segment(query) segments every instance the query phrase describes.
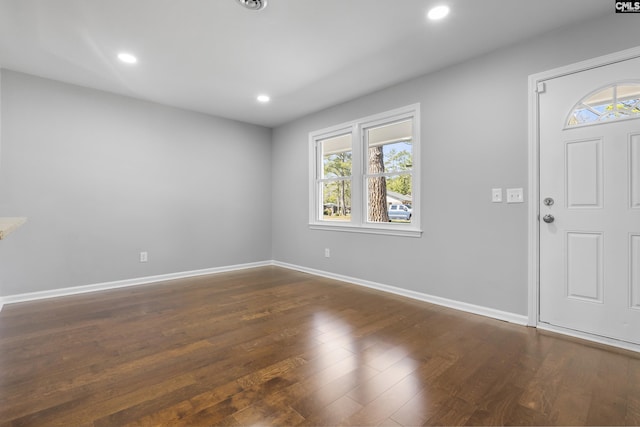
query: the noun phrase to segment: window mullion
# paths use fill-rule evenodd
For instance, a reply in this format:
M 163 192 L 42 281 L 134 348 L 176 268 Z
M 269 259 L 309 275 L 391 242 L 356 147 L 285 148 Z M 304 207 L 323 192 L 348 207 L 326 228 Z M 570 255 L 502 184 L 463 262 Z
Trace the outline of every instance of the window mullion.
M 362 225 L 363 206 L 360 195 L 362 194 L 362 163 L 361 159 L 362 145 L 361 140 L 362 140 L 360 128 L 355 123 L 352 127 L 352 139 L 353 143 L 352 148 L 353 152 L 352 157 L 352 220 L 353 224 L 358 226 Z
M 412 176 L 412 170 L 400 170 L 396 171 L 385 172 L 369 174 L 364 174 L 364 179 L 370 178 L 381 177 L 385 177 L 390 178 L 396 176 L 408 175 Z
M 312 166 L 313 180 L 312 187 L 310 190 L 314 200 L 313 204 L 311 207 L 310 219 L 314 222 L 319 221 L 322 217 L 321 213 L 322 199 L 322 185 L 320 181 L 321 175 L 321 155 L 320 144 L 317 140 L 313 140 L 313 149 L 314 157 L 310 163 L 311 168 Z
M 324 209 L 323 204 L 323 187 L 322 178 L 324 174 L 322 154 L 322 144 L 318 141 L 316 141 L 316 183 L 315 187 L 316 195 L 316 220 L 321 220 L 323 217 L 323 213 Z
M 352 177 L 350 176 L 338 176 L 334 177 L 318 179 L 317 182 L 322 183 L 331 182 L 348 181 L 352 179 Z
M 362 152 L 361 154 L 362 170 L 362 185 L 361 200 L 363 208 L 361 218 L 362 224 L 368 224 L 368 180 L 369 174 L 368 165 L 369 161 L 368 156 L 368 146 L 369 144 L 368 135 L 363 125 L 360 125 L 359 130 L 360 128 L 361 135 L 360 144 Z

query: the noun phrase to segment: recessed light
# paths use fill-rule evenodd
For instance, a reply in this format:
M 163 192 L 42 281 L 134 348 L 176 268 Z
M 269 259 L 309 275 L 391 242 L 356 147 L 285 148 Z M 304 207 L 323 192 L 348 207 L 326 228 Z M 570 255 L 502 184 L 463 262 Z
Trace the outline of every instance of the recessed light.
M 133 64 L 137 63 L 137 59 L 134 55 L 127 53 L 118 53 L 118 59 L 123 62 L 129 64 Z
M 250 10 L 256 11 L 264 9 L 267 5 L 267 0 L 237 0 L 239 4 Z
M 268 95 L 262 94 L 263 95 L 258 95 L 256 99 L 257 99 L 258 102 L 263 103 L 267 103 L 270 101 L 270 97 Z
M 448 15 L 450 11 L 449 7 L 444 5 L 440 5 L 442 6 L 437 6 L 429 10 L 428 14 L 427 15 L 430 20 L 438 20 L 442 19 Z

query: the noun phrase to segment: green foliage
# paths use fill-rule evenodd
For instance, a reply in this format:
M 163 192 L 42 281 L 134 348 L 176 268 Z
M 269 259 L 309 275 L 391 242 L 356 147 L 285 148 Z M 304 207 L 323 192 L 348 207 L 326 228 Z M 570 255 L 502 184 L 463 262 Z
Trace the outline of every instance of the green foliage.
M 385 150 L 385 157 L 384 162 L 386 171 L 401 171 L 410 170 L 412 167 L 412 153 L 406 149 L 398 151 L 392 148 L 393 149 Z
M 621 102 L 617 104 L 615 110 L 613 104 L 609 104 L 605 109 L 607 111 L 612 111 L 617 110 L 615 111 L 630 112 L 636 114 L 640 113 L 640 106 L 636 105 L 635 106 L 633 105 L 637 103 L 637 100 L 633 100 L 632 102 Z
M 351 190 L 350 181 L 342 180 L 328 183 L 324 186 L 324 203 L 327 204 L 331 203 L 337 205 L 337 215 L 347 215 L 350 210 Z M 352 152 L 344 152 L 342 153 L 332 154 L 324 157 L 323 162 L 324 176 L 329 178 L 334 177 L 347 177 L 351 176 L 352 170 Z M 334 213 L 330 209 L 330 214 Z
M 332 154 L 324 157 L 323 162 L 324 172 L 324 176 L 328 178 L 331 177 L 346 177 L 351 175 L 352 165 L 352 152 L 343 152 L 345 153 Z
M 390 171 L 404 171 L 412 169 L 412 153 L 407 150 L 402 150 L 398 151 L 394 149 L 390 149 L 385 155 L 385 170 Z M 394 192 L 405 195 L 409 195 L 412 194 L 411 178 L 407 175 L 401 175 L 387 178 L 387 189 Z
M 394 176 L 396 177 L 387 178 L 387 190 L 395 192 L 404 195 L 408 195 L 412 194 L 411 177 L 407 175 Z
M 401 175 L 403 171 L 411 170 L 412 166 L 412 154 L 410 150 L 406 149 L 399 150 L 387 147 L 384 151 L 384 170 L 388 172 L 400 172 L 397 176 L 388 177 L 386 180 L 388 190 L 404 195 L 412 195 L 412 184 L 410 175 Z M 327 183 L 324 187 L 323 199 L 325 204 L 333 204 L 337 206 L 337 210 L 336 215 L 346 215 L 350 212 L 351 190 L 350 181 L 337 181 Z M 325 178 L 346 177 L 350 177 L 352 173 L 352 152 L 344 152 L 325 156 L 323 160 L 323 170 Z M 333 214 L 329 208 L 325 214 Z

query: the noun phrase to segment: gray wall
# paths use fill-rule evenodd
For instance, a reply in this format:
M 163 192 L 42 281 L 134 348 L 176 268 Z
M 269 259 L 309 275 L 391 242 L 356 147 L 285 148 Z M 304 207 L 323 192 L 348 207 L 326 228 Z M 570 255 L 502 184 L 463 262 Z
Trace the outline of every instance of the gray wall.
M 521 187 L 527 190 L 528 104 L 528 75 L 632 47 L 638 42 L 621 36 L 620 28 L 638 24 L 634 16 L 611 15 L 603 18 L 571 27 L 372 94 L 309 116 L 275 129 L 273 136 L 273 256 L 276 260 L 523 315 L 527 315 L 527 204 L 492 204 L 490 189 Z M 308 132 L 416 102 L 421 103 L 422 183 L 421 191 L 423 235 L 420 239 L 310 230 L 308 226 Z M 331 248 L 331 259 L 323 258 L 323 248 Z
M 635 15 L 613 15 L 588 22 L 424 76 L 306 117 L 271 130 L 3 70 L 1 74 L 0 216 L 28 216 L 30 221 L 0 244 L 0 296 L 10 295 L 273 259 L 519 314 L 527 314 L 527 205 L 490 204 L 490 188 L 527 187 L 527 78 L 530 74 L 635 46 L 633 37 L 621 37 L 620 29 L 636 25 Z M 416 102 L 422 103 L 422 238 L 405 238 L 309 230 L 308 225 L 308 132 Z M 138 252 L 149 251 L 149 263 L 138 263 Z M 324 247 L 331 248 L 332 258 L 323 258 Z M 470 114 L 460 115 L 461 103 Z
M 27 216 L 29 222 L 0 243 L 0 297 L 9 295 L 267 260 L 271 259 L 271 129 L 218 118 L 43 79 L 2 69 L 2 109 L 0 173 L 0 216 Z M 149 263 L 138 262 L 140 251 L 149 251 Z

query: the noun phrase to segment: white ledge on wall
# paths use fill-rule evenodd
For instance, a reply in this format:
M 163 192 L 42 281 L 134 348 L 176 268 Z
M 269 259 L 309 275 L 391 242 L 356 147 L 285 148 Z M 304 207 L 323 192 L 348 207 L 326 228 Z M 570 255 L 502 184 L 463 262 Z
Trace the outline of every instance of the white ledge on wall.
M 309 228 L 313 230 L 334 231 L 357 233 L 376 234 L 397 236 L 406 237 L 415 237 L 419 238 L 422 234 L 422 230 L 408 228 L 372 227 L 358 227 L 346 225 L 320 224 L 314 223 L 310 223 Z
M 0 240 L 4 239 L 9 234 L 22 225 L 26 222 L 27 218 L 23 217 L 0 217 Z

